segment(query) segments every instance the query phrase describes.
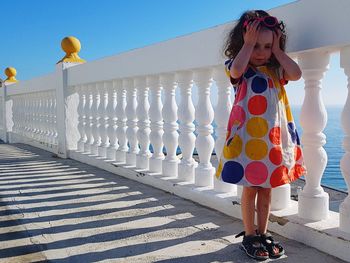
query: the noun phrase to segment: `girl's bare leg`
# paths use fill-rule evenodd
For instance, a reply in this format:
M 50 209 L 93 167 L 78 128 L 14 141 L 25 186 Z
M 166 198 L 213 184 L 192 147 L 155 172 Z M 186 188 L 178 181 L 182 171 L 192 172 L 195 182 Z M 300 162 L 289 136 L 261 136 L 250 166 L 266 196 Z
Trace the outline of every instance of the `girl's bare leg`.
M 270 212 L 271 204 L 271 189 L 269 188 L 259 188 L 257 191 L 257 216 L 258 230 L 259 234 L 264 234 L 267 232 L 268 220 Z
M 254 219 L 255 215 L 255 200 L 258 189 L 254 187 L 243 187 L 243 190 L 241 198 L 241 206 L 243 223 L 244 225 L 245 235 L 254 235 L 255 233 Z

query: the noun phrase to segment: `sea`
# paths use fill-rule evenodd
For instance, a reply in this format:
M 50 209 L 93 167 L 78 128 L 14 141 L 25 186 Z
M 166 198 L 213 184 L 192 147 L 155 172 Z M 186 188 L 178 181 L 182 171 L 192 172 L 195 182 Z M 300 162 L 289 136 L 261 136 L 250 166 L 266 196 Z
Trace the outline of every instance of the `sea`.
M 326 144 L 323 146 L 326 152 L 327 152 L 328 162 L 324 172 L 321 180 L 321 184 L 335 189 L 344 191 L 348 192 L 347 186 L 341 171 L 340 168 L 340 161 L 344 154 L 344 149 L 342 146 L 344 138 L 344 132 L 341 125 L 341 115 L 343 108 L 342 106 L 326 106 L 327 116 L 327 123 L 325 128 L 323 132 L 326 136 Z M 301 109 L 301 106 L 292 106 L 292 110 L 298 132 L 301 137 L 301 143 L 302 141 L 302 129 L 299 122 Z

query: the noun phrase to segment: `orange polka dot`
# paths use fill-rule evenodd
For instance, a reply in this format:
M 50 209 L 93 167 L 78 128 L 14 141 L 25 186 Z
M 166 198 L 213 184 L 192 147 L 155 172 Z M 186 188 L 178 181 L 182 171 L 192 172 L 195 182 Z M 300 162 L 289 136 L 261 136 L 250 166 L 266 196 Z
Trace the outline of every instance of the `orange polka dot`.
M 267 108 L 267 100 L 264 96 L 260 95 L 256 95 L 252 97 L 251 97 L 248 102 L 248 109 L 251 114 L 258 115 L 264 114 Z
M 245 146 L 245 150 L 247 157 L 248 157 L 253 160 L 259 160 L 264 159 L 268 152 L 268 147 L 267 143 L 263 140 L 259 139 L 252 139 L 248 141 Z
M 302 154 L 301 149 L 299 146 L 296 146 L 294 149 L 295 157 L 295 161 L 298 161 L 300 158 Z
M 274 127 L 270 130 L 269 134 L 269 138 L 272 143 L 276 145 L 282 144 L 281 143 L 281 131 L 280 127 Z
M 288 168 L 282 165 L 274 170 L 271 175 L 270 182 L 270 183 L 272 187 L 276 187 L 281 185 L 289 183 L 288 170 Z
M 282 150 L 280 146 L 276 146 L 272 148 L 271 149 L 269 153 L 269 158 L 272 163 L 276 165 L 280 165 L 282 162 Z
M 298 164 L 297 164 L 290 170 L 289 175 L 290 182 L 294 181 L 300 177 L 305 173 L 305 171 L 304 167 Z

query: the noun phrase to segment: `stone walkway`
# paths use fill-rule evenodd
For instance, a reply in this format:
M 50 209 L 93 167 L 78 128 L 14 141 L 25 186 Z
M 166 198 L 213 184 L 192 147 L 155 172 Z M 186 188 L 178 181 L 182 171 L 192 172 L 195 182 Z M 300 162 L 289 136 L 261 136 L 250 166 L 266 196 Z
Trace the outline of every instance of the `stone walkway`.
M 124 178 L 97 168 L 71 160 L 59 159 L 50 153 L 25 145 L 12 145 L 0 144 L 0 262 L 84 262 L 143 262 L 181 263 L 190 262 L 256 262 L 247 257 L 239 248 L 241 238 L 235 240 L 234 235 L 244 229 L 240 221 L 162 191 Z M 299 243 L 276 235 L 276 239 L 281 240 L 288 254 L 281 259 L 269 261 L 288 262 L 343 262 L 340 260 Z

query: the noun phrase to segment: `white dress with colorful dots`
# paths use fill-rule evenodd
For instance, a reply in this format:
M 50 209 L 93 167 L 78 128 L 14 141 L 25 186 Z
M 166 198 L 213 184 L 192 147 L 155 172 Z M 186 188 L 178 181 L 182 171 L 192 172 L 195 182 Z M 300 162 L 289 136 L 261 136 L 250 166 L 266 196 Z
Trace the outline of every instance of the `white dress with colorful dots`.
M 280 76 L 280 70 L 274 70 L 264 66 L 255 68 L 249 65 L 242 77 L 234 84 L 236 92 L 234 103 L 228 122 L 226 140 L 220 159 L 219 165 L 216 173 L 216 177 L 224 182 L 247 186 L 259 186 L 265 188 L 273 188 L 294 181 L 306 173 L 306 170 L 303 163 L 303 157 L 298 134 L 296 129 L 286 93 L 284 87 L 285 82 Z M 226 72 L 230 77 L 229 70 L 232 63 L 232 59 L 226 62 Z

